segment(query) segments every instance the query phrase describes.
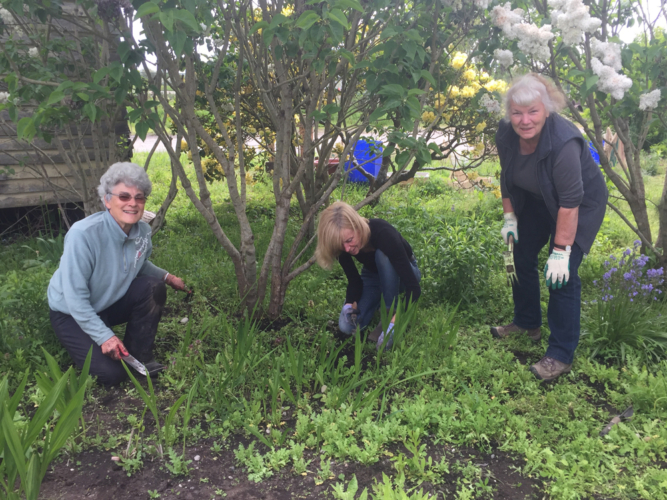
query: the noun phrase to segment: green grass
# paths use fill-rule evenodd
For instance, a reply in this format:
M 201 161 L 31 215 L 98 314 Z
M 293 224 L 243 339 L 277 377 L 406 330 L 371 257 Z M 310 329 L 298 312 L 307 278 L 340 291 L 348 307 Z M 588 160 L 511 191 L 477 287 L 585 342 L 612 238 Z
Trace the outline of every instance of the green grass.
M 180 452 L 183 442 L 192 445 L 238 433 L 253 442 L 236 448 L 236 459 L 253 481 L 262 481 L 277 473 L 300 474 L 308 468 L 321 481 L 330 483 L 333 498 L 342 498 L 357 485 L 351 479 L 355 468 L 377 463 L 392 453 L 393 473 L 375 488 L 375 498 L 391 498 L 387 492 L 410 487 L 438 485 L 447 470 L 458 471 L 461 481 L 456 487 L 459 498 L 490 498 L 489 487 L 469 465 L 430 461 L 427 444 L 471 448 L 483 453 L 506 451 L 523 460 L 520 473 L 545 481 L 543 495 L 552 498 L 667 498 L 666 450 L 667 361 L 644 366 L 644 359 L 631 349 L 620 363 L 604 364 L 589 358 L 596 347 L 582 340 L 572 372 L 554 384 L 539 383 L 518 359 L 536 362 L 545 351 L 549 332 L 537 346 L 524 338 L 497 342 L 488 334 L 488 325 L 511 321 L 512 299 L 501 269 L 500 201 L 491 193 L 457 191 L 448 186 L 448 172 L 437 173 L 428 182 L 394 188 L 376 206 L 363 208 L 363 215 L 387 218 L 407 236 L 423 266 L 423 299 L 403 341 L 390 353 L 377 359 L 374 347 L 351 341 L 343 347 L 326 326 L 336 319 L 345 296 L 345 279 L 339 267 L 329 273 L 314 267 L 294 280 L 288 291 L 283 316 L 291 322 L 279 330 L 263 329 L 237 314 L 238 297 L 233 269 L 226 255 L 181 189 L 169 212 L 164 228 L 154 239 L 153 262 L 181 277 L 196 290 L 192 302 L 184 304 L 182 295 L 169 291 L 167 312 L 158 331 L 158 358 L 170 364 L 155 395 L 155 408 L 177 407 L 161 434 L 149 426 L 140 440 L 124 431 L 101 444 L 107 428 L 92 428 L 67 445 L 70 450 L 104 447 L 120 454 L 134 438 L 139 453 L 123 462 L 129 474 L 142 468 L 142 460 L 160 460 L 156 447 L 160 443 L 166 466 L 174 474 L 187 474 L 189 465 Z M 37 346 L 42 345 L 65 367 L 69 361 L 50 330 L 44 291 L 57 264 L 44 245 L 33 239 L 3 247 L 0 253 L 0 370 L 16 385 L 23 371 L 44 365 Z M 595 245 L 581 267 L 584 301 L 594 300 L 598 293 L 592 281 L 600 277 L 604 260 L 612 252 L 630 246 L 635 238 L 615 214 L 608 213 Z M 250 188 L 248 208 L 260 256 L 265 250 L 272 228 L 271 191 L 261 181 Z M 170 178 L 167 155 L 156 153 L 148 171 L 155 186 L 147 208 L 156 211 L 167 192 Z M 223 182 L 210 185 L 215 210 L 225 231 L 237 243 L 238 229 Z M 612 407 L 620 411 L 634 403 L 636 415 L 601 439 L 597 433 L 610 421 Z M 335 488 L 327 469 L 329 460 L 350 463 L 350 474 Z M 661 193 L 663 174 L 647 178 L 647 194 L 655 202 Z M 345 200 L 352 204 L 363 197 L 365 189 L 351 186 L 345 190 Z M 34 388 L 26 390 L 25 401 L 39 402 L 42 396 Z M 308 463 L 308 451 L 325 458 L 319 467 Z M 132 414 L 132 432 L 141 433 L 141 420 Z M 298 230 L 298 214 L 295 209 L 288 235 Z M 494 165 L 487 164 L 483 173 L 493 174 Z M 135 154 L 135 161 L 141 165 L 146 155 Z M 186 327 L 178 322 L 184 315 L 190 318 Z M 437 232 L 442 249 L 430 237 Z M 583 315 L 592 313 L 591 305 L 584 305 Z M 652 223 L 658 214 L 651 208 Z

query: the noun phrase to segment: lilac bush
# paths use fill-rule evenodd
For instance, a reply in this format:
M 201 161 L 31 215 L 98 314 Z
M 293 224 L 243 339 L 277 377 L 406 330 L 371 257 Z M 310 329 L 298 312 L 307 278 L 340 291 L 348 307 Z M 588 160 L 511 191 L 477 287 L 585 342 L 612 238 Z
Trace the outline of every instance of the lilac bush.
M 631 302 L 644 302 L 657 301 L 662 292 L 661 286 L 664 282 L 664 268 L 652 269 L 646 269 L 649 260 L 649 256 L 638 254 L 642 242 L 636 239 L 633 249 L 625 249 L 619 258 L 612 254 L 604 264 L 605 270 L 601 280 L 597 280 L 593 282 L 601 291 L 601 301 L 607 302 L 615 298 L 628 297 Z

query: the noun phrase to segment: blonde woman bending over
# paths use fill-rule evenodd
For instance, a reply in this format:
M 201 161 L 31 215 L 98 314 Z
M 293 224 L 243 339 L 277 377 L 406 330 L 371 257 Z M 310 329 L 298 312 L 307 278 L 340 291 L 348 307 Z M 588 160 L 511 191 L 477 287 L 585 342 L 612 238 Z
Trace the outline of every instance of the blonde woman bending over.
M 421 293 L 420 283 L 421 275 L 414 254 L 410 245 L 393 226 L 383 219 L 367 219 L 361 216 L 349 205 L 343 202 L 336 202 L 322 212 L 318 228 L 317 261 L 322 268 L 331 269 L 333 262 L 337 259 L 345 272 L 348 282 L 345 303 L 339 316 L 339 329 L 347 335 L 353 335 L 357 329 L 363 330 L 369 325 L 375 312 L 380 308 L 382 296 L 387 307 L 396 302 L 399 294 L 405 292 L 407 300 L 417 301 Z M 390 348 L 393 343 L 393 318 L 386 332 L 382 332 L 380 324 L 369 336 L 369 340 L 377 341 L 378 350 L 382 346 L 385 336 L 389 336 L 385 347 Z M 361 275 L 357 269 L 353 257 L 362 264 Z

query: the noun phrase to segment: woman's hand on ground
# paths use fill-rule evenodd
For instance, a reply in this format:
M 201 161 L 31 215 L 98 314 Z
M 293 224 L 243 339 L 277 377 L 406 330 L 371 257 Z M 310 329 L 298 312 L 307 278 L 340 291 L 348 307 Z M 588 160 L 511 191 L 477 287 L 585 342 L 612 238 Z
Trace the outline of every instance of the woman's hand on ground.
M 101 347 L 103 354 L 110 357 L 115 360 L 120 360 L 124 356 L 128 356 L 129 353 L 122 342 L 117 336 L 113 336 L 102 344 Z
M 168 273 L 165 279 L 165 283 L 171 287 L 176 290 L 182 291 L 186 291 L 186 287 L 184 281 L 180 278 Z

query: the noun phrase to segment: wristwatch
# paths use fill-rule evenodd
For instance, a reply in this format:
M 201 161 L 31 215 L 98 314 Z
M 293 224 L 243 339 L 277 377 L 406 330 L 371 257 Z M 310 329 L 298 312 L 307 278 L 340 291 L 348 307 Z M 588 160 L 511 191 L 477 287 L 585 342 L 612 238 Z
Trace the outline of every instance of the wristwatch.
M 554 243 L 554 248 L 556 248 L 560 250 L 571 251 L 571 245 L 567 245 L 565 246 L 557 244 Z

